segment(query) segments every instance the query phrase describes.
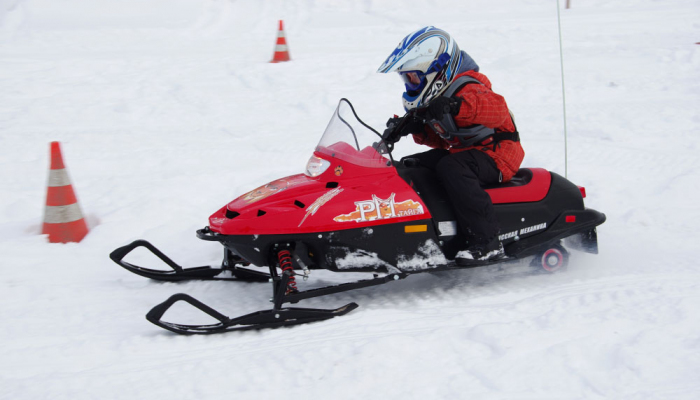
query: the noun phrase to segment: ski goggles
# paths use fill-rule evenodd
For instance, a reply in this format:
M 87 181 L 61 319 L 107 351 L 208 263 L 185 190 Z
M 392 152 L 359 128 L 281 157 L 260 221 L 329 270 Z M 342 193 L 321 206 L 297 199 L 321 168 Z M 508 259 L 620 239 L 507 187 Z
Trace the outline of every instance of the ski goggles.
M 426 76 L 435 72 L 439 74 L 441 70 L 444 71 L 448 63 L 451 58 L 449 54 L 443 53 L 435 60 L 430 65 L 426 72 L 418 70 L 408 71 L 400 71 L 399 73 L 406 87 L 407 91 L 416 91 L 422 89 L 422 88 L 426 81 Z
M 425 80 L 425 74 L 421 71 L 403 71 L 399 73 L 405 85 L 408 90 L 417 90 Z

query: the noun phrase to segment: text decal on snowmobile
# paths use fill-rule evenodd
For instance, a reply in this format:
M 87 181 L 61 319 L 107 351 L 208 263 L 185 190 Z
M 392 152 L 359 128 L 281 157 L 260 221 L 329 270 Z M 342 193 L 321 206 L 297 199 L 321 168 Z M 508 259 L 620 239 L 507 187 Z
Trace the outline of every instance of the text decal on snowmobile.
M 327 192 L 318 198 L 306 209 L 306 213 L 304 217 L 298 226 L 300 227 L 302 225 L 309 215 L 313 215 L 324 205 L 338 194 L 344 190 L 339 187 L 336 188 L 331 190 Z
M 372 195 L 372 200 L 361 201 L 355 202 L 356 210 L 350 213 L 339 215 L 333 219 L 337 222 L 350 222 L 348 221 L 362 222 L 401 217 L 424 214 L 423 205 L 410 199 L 396 203 L 394 199 L 396 193 L 392 193 L 388 199 L 382 199 L 375 195 Z
M 499 240 L 503 241 L 503 240 L 516 237 L 516 236 L 525 234 L 533 232 L 547 228 L 547 223 L 542 223 L 540 224 L 520 229 L 519 231 L 517 230 L 500 235 L 499 236 Z

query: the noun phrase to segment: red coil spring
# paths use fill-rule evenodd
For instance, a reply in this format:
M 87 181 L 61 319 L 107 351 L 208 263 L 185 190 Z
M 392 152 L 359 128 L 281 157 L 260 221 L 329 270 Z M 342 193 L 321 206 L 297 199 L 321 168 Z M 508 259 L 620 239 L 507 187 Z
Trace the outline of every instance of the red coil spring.
M 294 274 L 291 253 L 287 250 L 283 250 L 278 252 L 278 257 L 282 273 L 289 271 L 289 278 L 287 286 L 286 294 L 293 293 L 298 291 Z

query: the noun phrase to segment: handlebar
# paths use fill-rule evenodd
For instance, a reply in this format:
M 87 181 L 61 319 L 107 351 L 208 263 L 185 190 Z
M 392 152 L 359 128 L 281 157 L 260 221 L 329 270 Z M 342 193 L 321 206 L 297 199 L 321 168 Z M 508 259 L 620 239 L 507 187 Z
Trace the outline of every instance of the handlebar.
M 398 122 L 396 124 L 390 123 L 387 127 L 382 135 L 382 139 L 385 143 L 392 144 L 398 142 L 403 135 L 402 132 L 406 125 L 412 122 L 417 122 L 426 123 L 426 120 L 424 116 L 427 109 L 428 108 L 423 106 L 408 110 L 406 114 L 402 117 L 398 118 Z

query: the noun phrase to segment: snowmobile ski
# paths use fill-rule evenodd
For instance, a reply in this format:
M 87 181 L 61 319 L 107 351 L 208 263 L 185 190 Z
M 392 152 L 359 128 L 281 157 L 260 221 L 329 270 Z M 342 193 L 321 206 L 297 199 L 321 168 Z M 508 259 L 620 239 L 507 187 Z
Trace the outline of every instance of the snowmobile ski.
M 224 261 L 221 268 L 214 268 L 207 266 L 184 268 L 173 261 L 149 242 L 144 240 L 137 240 L 129 244 L 116 249 L 110 254 L 110 259 L 129 271 L 141 276 L 156 280 L 167 281 L 202 280 L 247 281 L 267 282 L 271 277 L 269 274 L 241 267 L 235 264 L 243 262 L 242 260 L 232 255 L 229 251 L 225 251 Z M 173 269 L 171 271 L 163 270 L 158 270 L 141 267 L 124 261 L 123 258 L 138 247 L 144 247 Z M 220 276 L 225 271 L 230 271 L 233 277 Z
M 181 293 L 172 296 L 164 302 L 154 307 L 146 316 L 147 320 L 158 326 L 175 333 L 188 335 L 197 334 L 213 334 L 234 331 L 280 327 L 320 321 L 344 315 L 358 307 L 354 302 L 335 309 L 288 308 L 274 309 L 255 312 L 235 318 L 230 318 L 186 294 Z M 178 301 L 183 301 L 188 303 L 219 321 L 220 323 L 204 325 L 188 325 L 178 324 L 162 321 L 162 317 L 169 308 Z
M 288 308 L 282 308 L 283 303 L 295 303 L 303 299 L 383 284 L 388 282 L 405 278 L 406 274 L 393 274 L 381 277 L 319 288 L 300 292 L 288 293 L 289 282 L 293 279 L 293 275 L 288 272 L 278 275 L 271 269 L 275 276 L 269 280 L 273 283 L 273 309 L 260 311 L 234 318 L 230 318 L 226 316 L 189 295 L 180 293 L 172 296 L 167 300 L 151 309 L 146 316 L 147 320 L 158 326 L 179 334 L 209 334 L 240 330 L 260 329 L 302 324 L 324 320 L 344 315 L 357 308 L 357 304 L 353 302 L 336 309 Z M 217 320 L 217 324 L 197 325 L 178 324 L 162 321 L 163 316 L 177 301 L 184 301 Z

